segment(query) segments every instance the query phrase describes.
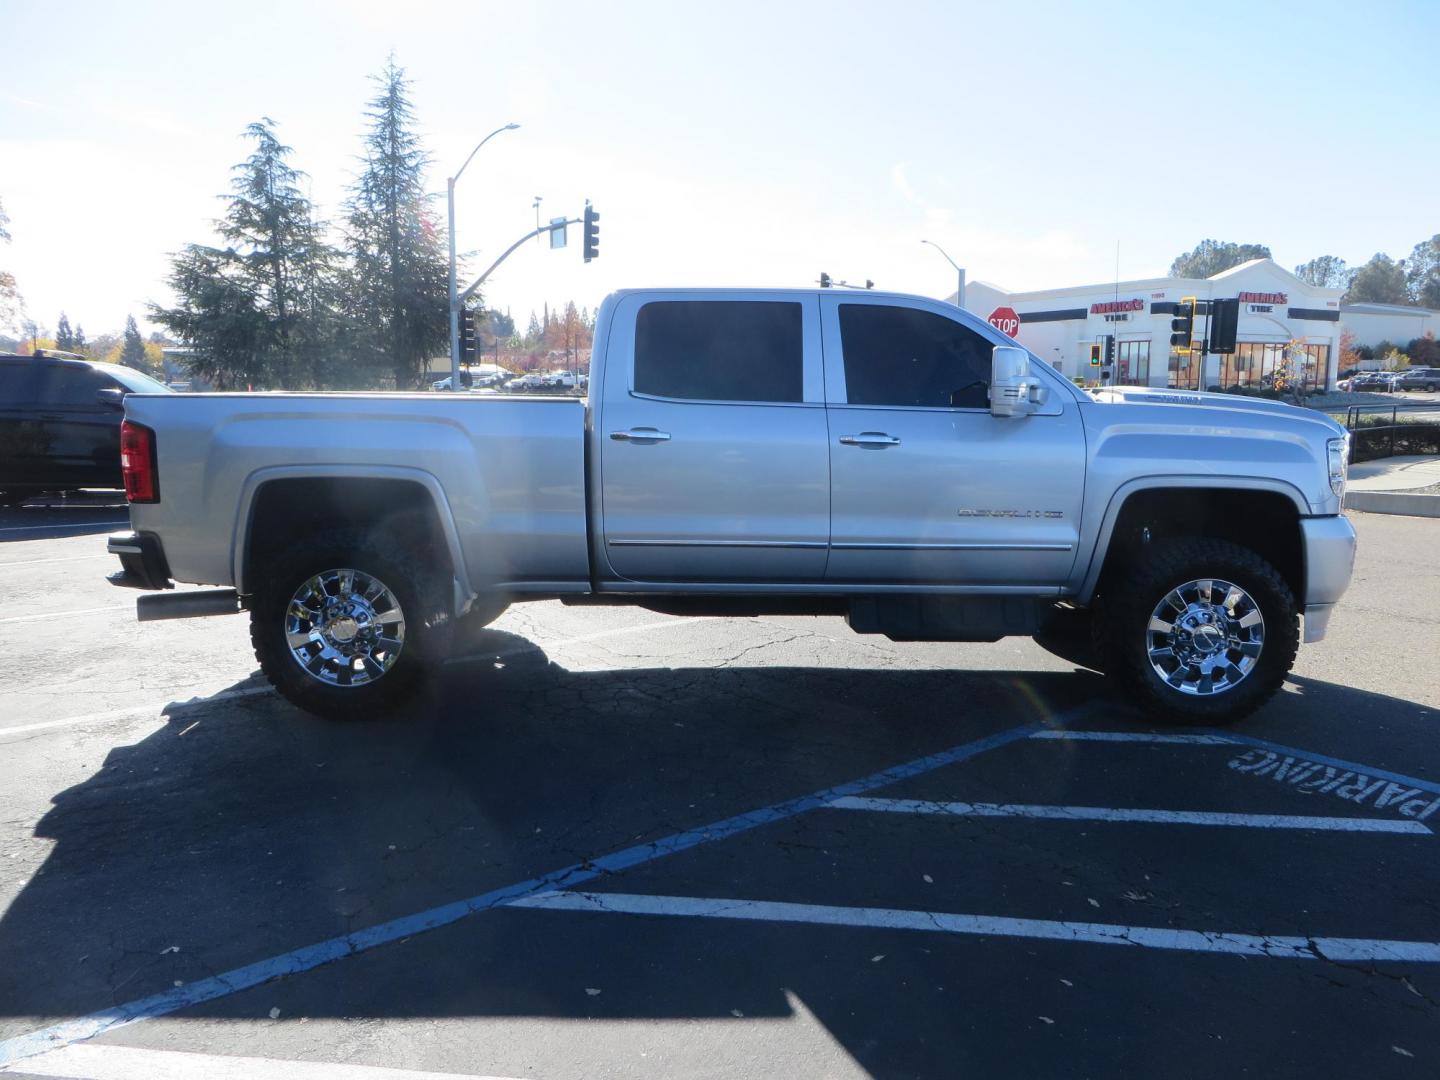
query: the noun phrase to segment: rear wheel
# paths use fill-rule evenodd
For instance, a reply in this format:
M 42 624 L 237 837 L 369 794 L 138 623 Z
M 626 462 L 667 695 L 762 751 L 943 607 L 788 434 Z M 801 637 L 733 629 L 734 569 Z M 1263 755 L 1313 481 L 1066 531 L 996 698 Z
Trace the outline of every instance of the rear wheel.
M 344 530 L 300 542 L 281 555 L 255 595 L 251 608 L 251 639 L 263 673 L 284 697 L 306 711 L 335 720 L 365 719 L 381 713 L 410 695 L 429 668 L 444 658 L 449 629 L 448 614 L 432 575 L 416 568 L 403 550 L 372 533 Z
M 1232 722 L 1254 711 L 1279 689 L 1293 663 L 1298 645 L 1298 611 L 1292 592 L 1274 568 L 1250 550 L 1224 540 L 1161 540 L 1143 547 L 1129 572 L 1118 571 L 1107 584 L 1097 630 L 1106 670 L 1140 704 L 1161 720 L 1179 724 Z

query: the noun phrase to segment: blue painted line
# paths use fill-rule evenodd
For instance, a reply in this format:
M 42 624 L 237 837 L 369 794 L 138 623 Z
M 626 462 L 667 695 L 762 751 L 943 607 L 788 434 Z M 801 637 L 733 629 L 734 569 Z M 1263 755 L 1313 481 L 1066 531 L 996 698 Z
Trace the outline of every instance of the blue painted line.
M 1041 726 L 1037 724 L 1014 728 L 823 790 L 571 865 L 534 878 L 306 946 L 170 990 L 0 1042 L 0 1067 L 126 1026 L 228 996 L 286 976 L 300 974 L 329 963 L 438 928 L 535 894 L 565 888 L 695 847 L 727 838 L 825 806 L 835 799 L 872 791 L 1030 737 Z M 1078 719 L 1078 712 L 1058 720 Z
M 1228 739 L 1235 743 L 1307 760 L 1369 776 L 1376 779 L 1382 779 L 1440 795 L 1440 782 L 1427 780 L 1326 755 L 1286 746 L 1266 740 L 1237 734 L 1224 733 Z

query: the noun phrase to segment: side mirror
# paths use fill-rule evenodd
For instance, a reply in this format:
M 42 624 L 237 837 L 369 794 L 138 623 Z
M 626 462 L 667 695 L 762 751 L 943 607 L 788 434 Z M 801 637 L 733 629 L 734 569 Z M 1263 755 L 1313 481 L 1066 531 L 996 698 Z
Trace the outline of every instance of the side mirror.
M 990 387 L 990 410 L 994 417 L 1024 417 L 1032 414 L 1037 406 L 1044 404 L 1048 396 L 1048 389 L 1030 374 L 1030 357 L 1025 349 L 1014 346 L 995 346 L 992 355 L 992 369 Z
M 109 387 L 96 390 L 96 399 L 99 404 L 114 409 L 123 411 L 125 391 L 119 388 Z

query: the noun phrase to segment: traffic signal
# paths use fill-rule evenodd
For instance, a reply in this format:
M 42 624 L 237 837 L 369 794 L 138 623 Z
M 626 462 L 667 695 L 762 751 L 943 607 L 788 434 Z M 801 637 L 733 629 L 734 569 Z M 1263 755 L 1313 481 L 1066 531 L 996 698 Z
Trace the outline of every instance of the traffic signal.
M 1111 367 L 1114 365 L 1116 352 L 1116 343 L 1115 334 L 1104 336 L 1104 366 Z
M 1092 343 L 1089 347 L 1089 362 L 1091 367 L 1098 367 L 1102 364 L 1103 348 L 1102 343 Z
M 1239 298 L 1226 299 L 1212 300 L 1209 306 L 1210 311 L 1209 352 L 1220 354 L 1231 354 L 1235 352 L 1237 339 Z
M 820 288 L 828 288 L 832 286 L 832 281 L 829 274 L 821 271 L 819 282 Z
M 474 312 L 462 309 L 459 316 L 459 339 L 461 358 L 462 363 L 473 363 L 476 353 L 475 320 Z
M 587 201 L 583 216 L 583 254 L 584 262 L 589 262 L 598 257 L 599 228 L 598 227 L 599 215 Z
M 1194 320 L 1196 305 L 1196 299 L 1192 297 L 1183 298 L 1176 306 L 1175 315 L 1171 324 L 1172 333 L 1170 337 L 1170 345 L 1175 348 L 1188 349 L 1192 344 Z

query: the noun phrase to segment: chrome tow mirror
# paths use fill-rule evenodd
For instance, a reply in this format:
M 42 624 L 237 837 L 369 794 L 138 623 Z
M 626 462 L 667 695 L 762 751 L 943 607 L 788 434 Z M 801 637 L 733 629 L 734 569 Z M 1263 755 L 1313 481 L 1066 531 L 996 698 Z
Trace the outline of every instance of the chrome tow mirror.
M 1030 356 L 1025 349 L 1015 346 L 995 346 L 993 350 L 990 389 L 990 408 L 992 415 L 999 417 L 1021 417 L 1030 415 L 1048 398 L 1048 390 L 1040 381 L 1030 375 Z

